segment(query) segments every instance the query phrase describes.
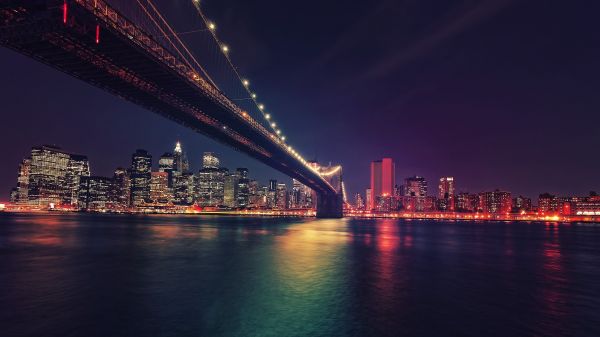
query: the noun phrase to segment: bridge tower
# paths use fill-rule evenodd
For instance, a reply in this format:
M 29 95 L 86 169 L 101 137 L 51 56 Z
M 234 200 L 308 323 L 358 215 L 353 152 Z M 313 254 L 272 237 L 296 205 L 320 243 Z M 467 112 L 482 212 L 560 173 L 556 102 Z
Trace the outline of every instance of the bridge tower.
M 316 214 L 318 218 L 341 218 L 343 215 L 343 191 L 342 166 L 340 165 L 335 166 L 330 164 L 327 166 L 322 166 L 314 161 L 309 163 L 319 174 L 324 179 L 332 186 L 335 192 L 325 193 L 317 193 L 316 197 L 317 201 L 316 206 Z

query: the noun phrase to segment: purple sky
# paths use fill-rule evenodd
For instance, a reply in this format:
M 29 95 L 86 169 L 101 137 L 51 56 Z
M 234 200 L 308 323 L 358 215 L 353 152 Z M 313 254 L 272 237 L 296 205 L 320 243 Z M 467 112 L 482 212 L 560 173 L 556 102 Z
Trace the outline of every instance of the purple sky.
M 231 57 L 269 107 L 292 144 L 307 157 L 342 164 L 349 192 L 363 192 L 368 184 L 369 162 L 386 155 L 395 158 L 399 182 L 408 175 L 424 175 L 430 182 L 430 193 L 434 193 L 437 179 L 444 175 L 455 176 L 458 190 L 476 192 L 498 188 L 533 197 L 544 191 L 559 194 L 586 194 L 591 190 L 600 190 L 600 94 L 600 23 L 597 19 L 600 2 L 529 1 L 435 1 L 431 0 L 383 1 L 228 1 L 204 0 L 205 13 L 218 24 L 218 35 L 231 46 Z M 16 182 L 16 167 L 32 146 L 49 143 L 90 156 L 93 174 L 109 176 L 115 167 L 129 165 L 131 153 L 137 148 L 148 149 L 156 158 L 173 147 L 175 141 L 181 139 L 195 171 L 199 168 L 202 151 L 217 151 L 227 168 L 248 167 L 252 175 L 262 180 L 285 177 L 255 161 L 161 117 L 8 50 L 0 49 L 1 135 L 5 150 L 0 168 L 0 199 L 5 199 Z

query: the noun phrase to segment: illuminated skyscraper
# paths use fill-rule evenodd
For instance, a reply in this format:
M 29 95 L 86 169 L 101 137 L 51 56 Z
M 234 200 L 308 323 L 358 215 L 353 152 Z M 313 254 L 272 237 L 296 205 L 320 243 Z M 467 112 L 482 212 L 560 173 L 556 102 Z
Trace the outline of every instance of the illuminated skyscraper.
M 66 176 L 66 180 L 68 191 L 70 195 L 68 198 L 71 205 L 76 206 L 78 205 L 78 193 L 80 186 L 80 177 L 85 176 L 90 176 L 90 172 L 89 163 L 87 156 L 73 154 L 70 157 Z
M 152 202 L 157 203 L 166 204 L 172 200 L 172 195 L 171 190 L 168 185 L 169 174 L 166 172 L 151 172 L 150 193 L 150 198 Z
M 197 181 L 197 187 L 196 200 L 203 206 L 216 206 L 223 205 L 224 199 L 224 188 L 225 176 L 228 172 L 227 169 L 219 167 L 219 159 L 211 152 L 205 152 L 203 156 L 203 168 L 199 171 Z
M 276 187 L 276 204 L 275 208 L 282 210 L 284 210 L 288 208 L 287 197 L 287 188 L 285 183 L 278 183 Z
M 150 190 L 151 174 L 152 156 L 145 150 L 138 149 L 132 156 L 132 165 L 130 170 L 131 182 L 131 192 L 132 206 L 138 207 L 142 205 L 146 202 L 150 202 Z
M 26 157 L 19 166 L 19 170 L 18 174 L 17 183 L 16 194 L 14 202 L 21 203 L 27 203 L 28 199 L 29 173 L 30 175 L 31 159 Z
M 180 173 L 185 173 L 189 171 L 189 164 L 186 156 L 184 151 L 182 150 L 181 143 L 177 141 L 175 148 L 174 147 L 173 160 L 173 167 L 174 171 L 176 171 Z
M 90 176 L 81 176 L 79 180 L 80 184 L 78 195 L 78 204 L 80 209 L 96 211 L 103 210 L 109 208 L 112 185 L 111 179 L 106 177 Z
M 375 209 L 377 205 L 377 199 L 382 197 L 385 198 L 389 198 L 393 196 L 393 194 L 395 183 L 395 164 L 391 158 L 383 158 L 383 159 L 371 162 L 371 197 L 370 204 L 368 204 L 368 209 Z
M 32 148 L 29 176 L 28 193 L 28 200 L 30 204 L 46 207 L 50 205 L 71 204 L 71 194 L 66 178 L 70 160 L 70 155 L 56 147 L 47 145 Z
M 233 172 L 224 176 L 224 191 L 223 204 L 229 208 L 233 208 L 237 207 L 237 199 L 236 197 L 238 193 L 238 183 L 240 178 L 237 172 Z
M 429 208 L 427 197 L 427 182 L 424 177 L 416 176 L 405 178 L 404 191 L 403 204 L 405 209 L 411 211 L 423 211 Z
M 124 210 L 130 206 L 131 196 L 131 189 L 129 172 L 125 169 L 120 167 L 114 171 L 112 183 L 111 198 L 111 202 L 115 208 Z
M 443 211 L 454 211 L 455 206 L 454 193 L 454 177 L 441 177 L 439 183 L 439 193 L 438 195 L 439 209 Z
M 363 199 L 360 193 L 356 193 L 355 198 L 355 206 L 357 210 L 363 210 L 365 206 Z
M 249 187 L 248 168 L 237 168 L 236 171 L 239 178 L 237 185 L 237 189 L 236 198 L 237 207 L 244 208 L 249 207 Z

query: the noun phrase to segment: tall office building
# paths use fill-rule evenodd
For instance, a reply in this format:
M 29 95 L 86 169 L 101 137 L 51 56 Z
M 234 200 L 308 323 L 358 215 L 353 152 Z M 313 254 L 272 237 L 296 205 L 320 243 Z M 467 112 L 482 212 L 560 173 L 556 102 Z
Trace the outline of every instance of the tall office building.
M 233 208 L 237 207 L 238 181 L 239 183 L 240 178 L 237 172 L 233 172 L 226 175 L 224 179 L 224 191 L 223 204 L 229 208 Z
M 64 203 L 70 204 L 71 200 L 71 193 L 66 179 L 67 173 L 69 167 L 70 155 L 57 147 L 44 145 L 39 147 L 32 148 L 29 176 L 28 193 L 28 200 L 29 204 L 45 207 L 51 205 L 60 205 Z
M 237 190 L 236 199 L 237 207 L 244 208 L 249 207 L 249 183 L 250 181 L 248 175 L 248 168 L 237 168 L 236 171 L 239 178 L 237 185 Z
M 28 202 L 28 197 L 29 179 L 31 164 L 31 158 L 26 158 L 20 163 L 18 172 L 17 183 L 16 194 L 14 198 L 14 202 L 23 204 Z
M 225 176 L 228 172 L 227 169 L 219 167 L 219 159 L 211 152 L 205 152 L 203 156 L 203 166 L 198 174 L 197 201 L 203 206 L 216 206 L 223 205 L 224 199 L 224 188 Z
M 129 172 L 125 169 L 120 167 L 114 171 L 112 181 L 111 202 L 115 208 L 123 210 L 129 208 L 131 199 L 131 189 Z
M 106 177 L 90 176 L 82 176 L 78 179 L 80 183 L 78 195 L 78 202 L 79 208 L 86 210 L 98 211 L 110 208 L 111 199 L 110 199 L 112 187 L 112 180 Z
M 152 157 L 146 150 L 138 149 L 132 156 L 132 165 L 130 170 L 131 184 L 131 204 L 136 207 L 142 206 L 146 202 L 150 202 L 150 191 L 151 173 Z
M 360 193 L 356 193 L 355 196 L 355 208 L 358 210 L 363 210 L 365 207 L 364 201 Z
M 76 206 L 78 205 L 78 193 L 80 186 L 80 177 L 90 176 L 90 171 L 89 162 L 87 156 L 79 155 L 71 155 L 69 160 L 67 172 L 66 177 L 66 182 L 69 194 L 68 198 L 71 205 Z
M 392 198 L 395 184 L 395 164 L 391 158 L 383 158 L 383 159 L 371 162 L 371 175 L 370 194 L 371 192 L 370 204 L 368 204 L 368 209 L 377 209 L 378 199 L 385 198 Z
M 287 195 L 287 188 L 285 183 L 278 183 L 276 187 L 276 195 L 275 208 L 282 210 L 286 209 L 288 208 Z
M 416 211 L 420 212 L 426 210 L 430 208 L 429 202 L 432 201 L 427 199 L 427 182 L 424 177 L 417 176 L 413 176 L 405 179 L 404 190 L 403 205 L 406 210 L 412 211 Z
M 173 180 L 174 182 L 173 176 L 175 172 L 175 164 L 174 157 L 172 153 L 166 152 L 159 159 L 159 172 L 166 172 L 168 176 L 168 187 L 172 189 L 173 187 Z
M 182 205 L 188 206 L 193 204 L 196 199 L 196 182 L 197 178 L 193 173 L 189 172 L 183 173 L 175 172 L 173 178 L 173 203 L 177 205 Z
M 173 169 L 178 172 L 181 173 L 185 173 L 189 171 L 189 163 L 186 156 L 184 151 L 183 150 L 180 142 L 177 142 L 175 148 L 174 147 L 173 160 Z
M 169 188 L 169 176 L 168 172 L 151 172 L 150 191 L 150 198 L 153 203 L 167 204 L 173 199 L 171 191 L 171 188 Z
M 439 209 L 443 211 L 454 211 L 455 207 L 454 192 L 454 177 L 441 177 L 439 183 L 439 193 L 438 195 Z
M 269 184 L 268 189 L 266 195 L 266 207 L 272 209 L 277 207 L 277 180 L 275 180 L 271 179 L 270 181 L 269 179 Z

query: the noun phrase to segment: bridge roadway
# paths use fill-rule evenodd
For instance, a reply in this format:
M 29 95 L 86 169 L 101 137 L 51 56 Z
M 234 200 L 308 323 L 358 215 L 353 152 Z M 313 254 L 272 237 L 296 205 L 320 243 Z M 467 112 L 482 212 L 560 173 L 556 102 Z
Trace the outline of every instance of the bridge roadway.
M 341 193 L 334 188 L 272 132 L 268 130 L 230 100 L 184 60 L 179 58 L 102 0 L 0 0 L 0 44 L 55 68 L 70 75 L 162 115 L 196 131 L 230 146 L 305 184 L 317 193 L 317 217 L 342 217 Z

